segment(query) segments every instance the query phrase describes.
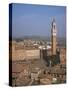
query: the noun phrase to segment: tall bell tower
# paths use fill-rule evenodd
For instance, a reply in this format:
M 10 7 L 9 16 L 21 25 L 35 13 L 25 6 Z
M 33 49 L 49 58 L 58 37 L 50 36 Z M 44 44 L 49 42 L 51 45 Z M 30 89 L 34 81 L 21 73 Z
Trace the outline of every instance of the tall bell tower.
M 56 43 L 57 45 L 56 38 L 56 34 L 57 32 L 55 19 L 53 17 L 53 20 L 51 26 L 51 38 L 52 46 L 51 47 L 52 51 L 52 55 L 56 55 Z

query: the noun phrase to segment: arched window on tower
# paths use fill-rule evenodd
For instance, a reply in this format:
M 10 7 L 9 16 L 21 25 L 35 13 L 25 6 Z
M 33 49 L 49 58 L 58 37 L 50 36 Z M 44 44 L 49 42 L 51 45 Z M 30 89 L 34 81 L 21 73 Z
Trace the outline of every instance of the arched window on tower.
M 54 28 L 55 30 L 55 26 L 54 24 Z

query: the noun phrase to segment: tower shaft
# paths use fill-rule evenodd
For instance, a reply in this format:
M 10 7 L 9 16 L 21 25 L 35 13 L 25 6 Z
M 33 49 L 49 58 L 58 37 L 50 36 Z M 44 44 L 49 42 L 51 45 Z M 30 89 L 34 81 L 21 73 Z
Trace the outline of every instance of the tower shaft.
M 56 28 L 56 24 L 54 19 L 52 22 L 51 35 L 52 47 L 51 46 L 52 50 L 52 55 L 56 55 L 56 30 L 57 32 Z

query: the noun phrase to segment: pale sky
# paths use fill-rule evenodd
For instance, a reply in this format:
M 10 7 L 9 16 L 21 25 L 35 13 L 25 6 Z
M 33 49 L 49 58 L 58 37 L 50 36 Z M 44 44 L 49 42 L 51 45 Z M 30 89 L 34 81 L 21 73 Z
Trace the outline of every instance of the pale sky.
M 51 23 L 54 16 L 56 22 L 57 28 L 57 36 L 60 37 L 65 37 L 66 35 L 66 7 L 62 6 L 53 6 L 39 5 L 23 4 L 13 4 L 12 7 L 12 37 L 16 37 L 31 36 L 45 36 L 50 37 L 51 31 Z

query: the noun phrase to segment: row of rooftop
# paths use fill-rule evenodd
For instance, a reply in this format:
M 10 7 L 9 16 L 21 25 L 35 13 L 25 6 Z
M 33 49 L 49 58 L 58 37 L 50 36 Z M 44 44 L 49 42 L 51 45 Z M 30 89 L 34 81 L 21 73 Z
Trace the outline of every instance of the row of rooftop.
M 51 49 L 51 42 L 47 41 L 49 42 L 40 41 L 30 40 L 19 41 L 19 42 L 13 40 L 12 42 L 12 46 L 16 45 L 15 46 L 16 51 L 17 50 L 22 49 L 26 49 L 24 48 L 29 49 Z M 62 48 L 62 47 L 63 46 L 59 47 Z M 63 48 L 65 48 L 64 46 Z M 58 49 L 58 46 L 57 47 Z

